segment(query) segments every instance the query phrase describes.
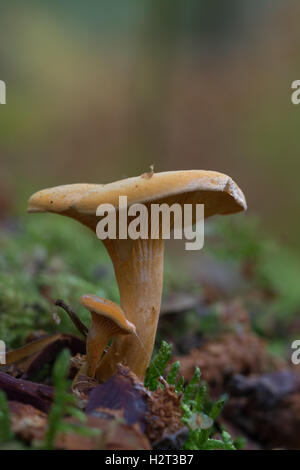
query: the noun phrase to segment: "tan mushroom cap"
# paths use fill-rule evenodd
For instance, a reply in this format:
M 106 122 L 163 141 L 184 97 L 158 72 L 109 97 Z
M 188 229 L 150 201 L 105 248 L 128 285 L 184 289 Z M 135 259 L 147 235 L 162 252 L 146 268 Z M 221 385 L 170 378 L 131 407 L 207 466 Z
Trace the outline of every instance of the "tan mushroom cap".
M 126 319 L 123 309 L 115 303 L 109 300 L 95 295 L 86 294 L 80 297 L 81 304 L 89 311 L 102 316 L 102 317 L 106 318 L 116 324 L 123 334 L 129 334 L 135 332 L 136 329 L 134 325 Z
M 108 203 L 118 208 L 120 195 L 127 196 L 128 206 L 137 203 L 166 202 L 170 204 L 175 202 L 184 203 L 196 203 L 205 205 L 205 218 L 217 214 L 228 214 L 242 211 L 246 209 L 246 202 L 243 192 L 229 176 L 218 172 L 201 170 L 183 170 L 157 173 L 124 179 L 107 184 L 74 184 L 55 187 L 43 190 L 33 194 L 29 200 L 28 212 L 53 212 L 63 214 L 80 221 L 95 231 L 99 219 L 96 215 L 97 206 Z
M 101 186 L 97 186 L 91 189 L 80 198 L 75 205 L 76 209 L 83 213 L 90 214 L 94 214 L 98 206 L 105 203 L 111 204 L 117 209 L 120 195 L 126 195 L 128 199 L 128 206 L 137 203 L 161 202 L 173 197 L 178 202 L 193 202 L 204 203 L 209 215 L 217 214 L 227 214 L 241 211 L 246 209 L 246 203 L 244 195 L 241 190 L 229 176 L 218 172 L 199 170 L 185 170 L 181 171 L 175 171 L 156 173 L 146 176 L 147 174 L 118 181 Z
M 89 222 L 89 216 L 84 215 L 83 219 L 80 213 L 72 209 L 77 200 L 89 191 L 97 186 L 103 186 L 101 185 L 82 183 L 76 184 L 68 184 L 44 189 L 33 194 L 28 201 L 28 213 L 34 213 L 51 212 L 65 215 L 77 220 L 91 228 L 94 226 L 94 221 Z
M 77 184 L 70 184 L 44 189 L 33 194 L 28 201 L 28 212 L 39 212 L 52 211 L 56 213 L 64 212 L 71 208 L 78 199 L 88 191 L 99 185 L 84 183 L 79 183 Z

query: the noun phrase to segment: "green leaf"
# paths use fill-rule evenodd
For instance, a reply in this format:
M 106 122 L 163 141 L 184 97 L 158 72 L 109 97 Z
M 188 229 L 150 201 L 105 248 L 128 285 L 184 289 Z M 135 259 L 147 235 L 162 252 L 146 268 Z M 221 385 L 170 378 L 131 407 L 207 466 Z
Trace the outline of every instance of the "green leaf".
M 156 356 L 152 360 L 147 370 L 144 385 L 152 391 L 156 389 L 159 385 L 159 380 L 158 382 L 159 377 L 163 376 L 166 368 L 171 357 L 172 347 L 167 342 L 163 341 L 160 349 Z
M 186 386 L 184 391 L 182 401 L 183 399 L 183 403 L 187 403 L 194 399 L 196 395 L 199 388 L 199 384 L 201 375 L 199 368 L 197 367 L 192 378 L 188 384 Z
M 168 383 L 168 384 L 173 385 L 177 384 L 176 383 L 180 367 L 180 363 L 178 360 L 171 365 L 170 370 L 168 374 L 166 379 Z
M 209 414 L 210 417 L 215 420 L 218 416 L 222 410 L 224 406 L 225 402 L 225 397 L 221 397 L 220 399 L 213 404 Z

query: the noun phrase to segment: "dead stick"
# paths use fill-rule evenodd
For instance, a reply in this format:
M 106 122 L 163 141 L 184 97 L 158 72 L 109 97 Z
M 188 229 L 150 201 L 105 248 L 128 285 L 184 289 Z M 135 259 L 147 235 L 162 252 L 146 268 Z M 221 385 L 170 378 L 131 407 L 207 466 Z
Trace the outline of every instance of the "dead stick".
M 55 305 L 60 307 L 64 309 L 69 316 L 72 321 L 79 331 L 86 337 L 88 333 L 88 329 L 81 321 L 77 315 L 71 308 L 71 307 L 66 304 L 63 300 L 59 299 L 55 300 Z

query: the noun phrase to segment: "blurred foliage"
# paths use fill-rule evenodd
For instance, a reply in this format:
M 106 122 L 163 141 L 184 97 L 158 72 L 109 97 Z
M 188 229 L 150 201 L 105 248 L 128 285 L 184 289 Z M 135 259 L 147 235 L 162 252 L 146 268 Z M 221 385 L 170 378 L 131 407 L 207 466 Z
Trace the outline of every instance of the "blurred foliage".
M 5 393 L 1 390 L 0 391 L 0 444 L 5 443 L 9 441 L 13 438 L 13 434 L 11 430 L 10 419 L 9 406 L 6 397 Z
M 219 219 L 217 223 L 213 222 L 211 228 L 211 239 L 207 246 L 212 256 L 225 261 L 236 266 L 244 282 L 242 290 L 236 293 L 241 299 L 250 315 L 252 327 L 258 334 L 268 339 L 267 347 L 270 353 L 281 358 L 288 354 L 291 342 L 299 328 L 300 298 L 299 282 L 300 276 L 300 257 L 298 251 L 292 249 L 288 246 L 275 240 L 264 232 L 258 219 L 245 216 L 234 219 Z M 207 316 L 202 324 L 203 332 L 208 325 L 208 335 L 213 331 L 217 332 L 224 329 L 218 318 L 218 304 L 211 306 L 212 315 Z
M 53 303 L 58 297 L 72 305 L 84 323 L 89 324 L 91 315 L 79 304 L 79 297 L 85 293 L 94 294 L 118 301 L 118 290 L 116 285 L 112 266 L 101 242 L 86 230 L 70 220 L 56 218 L 46 217 L 42 219 L 38 217 L 28 217 L 24 220 L 20 220 L 16 226 L 0 231 L 0 288 L 2 294 L 0 300 L 0 337 L 5 340 L 8 346 L 15 347 L 23 343 L 28 333 L 34 329 L 45 329 L 49 332 L 58 331 L 67 332 L 77 332 L 66 314 L 60 309 L 54 307 Z M 62 322 L 58 325 L 53 321 L 52 314 L 55 310 Z
M 7 82 L 8 99 L 0 114 L 0 181 L 11 202 L 10 210 L 24 212 L 24 199 L 28 194 L 45 186 L 81 181 L 107 182 L 126 176 L 141 174 L 151 163 L 155 163 L 157 171 L 194 168 L 215 169 L 230 174 L 245 189 L 250 208 L 264 215 L 265 223 L 299 246 L 299 225 L 294 216 L 299 205 L 298 191 L 289 197 L 291 187 L 297 187 L 299 168 L 297 131 L 300 117 L 299 109 L 290 103 L 290 82 L 298 75 L 299 2 L 272 0 L 230 0 L 223 2 L 216 0 L 173 0 L 91 1 L 88 7 L 78 0 L 73 1 L 71 9 L 68 1 L 16 0 L 2 5 L 0 21 L 0 50 L 1 78 Z M 285 224 L 279 224 L 278 206 Z M 293 230 L 283 230 L 287 226 L 293 226 Z
M 51 407 L 48 418 L 48 423 L 42 448 L 48 450 L 53 450 L 55 446 L 55 441 L 60 433 L 68 433 L 72 432 L 78 433 L 84 436 L 96 436 L 100 434 L 100 431 L 95 429 L 91 429 L 84 425 L 87 421 L 87 417 L 84 412 L 77 407 L 77 400 L 76 396 L 70 393 L 69 390 L 70 383 L 67 379 L 68 372 L 70 364 L 70 355 L 69 351 L 65 349 L 60 354 L 55 363 L 53 370 L 53 381 L 55 389 L 54 401 Z M 64 421 L 62 420 L 66 416 L 72 417 L 78 420 L 76 424 Z
M 279 243 L 264 233 L 257 219 L 242 216 L 237 220 L 220 219 L 215 225 L 213 230 L 215 241 L 212 245 L 213 253 L 217 256 L 239 263 L 247 279 L 247 290 L 255 288 L 262 289 L 267 295 L 265 313 L 269 318 L 274 316 L 279 320 L 285 321 L 297 314 L 300 308 L 300 291 L 299 287 L 300 271 L 300 257 L 297 251 L 293 251 L 289 247 Z

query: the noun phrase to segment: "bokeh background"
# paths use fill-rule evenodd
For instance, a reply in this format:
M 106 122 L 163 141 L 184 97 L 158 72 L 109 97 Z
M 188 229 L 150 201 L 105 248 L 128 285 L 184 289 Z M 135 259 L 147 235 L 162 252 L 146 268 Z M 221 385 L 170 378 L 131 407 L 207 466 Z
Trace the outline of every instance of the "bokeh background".
M 201 168 L 222 171 L 232 176 L 246 193 L 250 212 L 258 214 L 265 227 L 284 243 L 300 248 L 300 225 L 298 217 L 300 201 L 299 182 L 299 145 L 300 108 L 291 104 L 291 82 L 299 77 L 300 5 L 298 1 L 260 0 L 229 0 L 222 2 L 215 0 L 162 0 L 67 1 L 16 1 L 1 3 L 0 32 L 0 78 L 7 83 L 7 104 L 0 107 L 0 158 L 1 204 L 10 206 L 9 211 L 25 212 L 27 197 L 34 191 L 48 186 L 74 182 L 106 182 L 143 173 L 154 163 L 156 171 Z

